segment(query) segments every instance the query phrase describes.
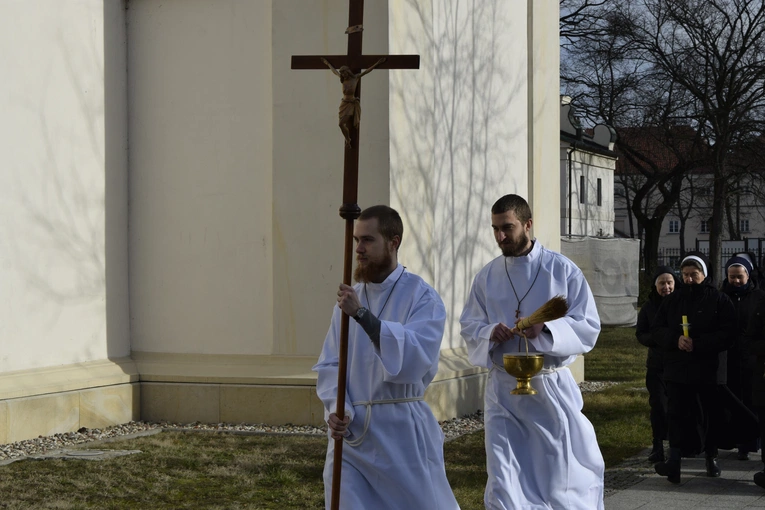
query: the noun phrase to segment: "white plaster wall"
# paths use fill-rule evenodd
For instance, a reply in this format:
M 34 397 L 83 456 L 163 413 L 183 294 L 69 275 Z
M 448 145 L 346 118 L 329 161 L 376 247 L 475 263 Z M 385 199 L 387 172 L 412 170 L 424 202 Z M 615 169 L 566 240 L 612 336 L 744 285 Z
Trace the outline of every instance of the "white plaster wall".
M 560 143 L 560 90 L 559 86 L 560 42 L 557 29 L 559 22 L 559 2 L 555 0 L 526 0 L 528 27 L 527 39 L 528 65 L 528 97 L 527 120 L 529 128 L 528 144 L 529 160 L 529 171 L 528 196 L 534 219 L 532 233 L 547 249 L 560 251 L 558 204 L 554 202 L 560 192 L 557 171 L 557 157 L 555 149 Z M 511 0 L 511 4 L 518 5 L 520 0 Z
M 130 154 L 130 285 L 132 338 L 134 351 L 216 354 L 268 354 L 273 350 L 273 199 L 272 64 L 272 2 L 229 0 L 130 0 L 128 7 L 128 60 Z M 311 248 L 296 235 L 302 249 Z
M 571 220 L 572 235 L 579 235 L 596 236 L 601 228 L 605 236 L 612 236 L 614 232 L 614 177 L 615 159 L 600 155 L 579 150 L 575 150 L 571 155 L 572 161 L 572 175 Z M 568 167 L 567 162 L 561 162 L 563 186 L 567 193 L 568 187 Z M 568 234 L 568 197 L 566 197 L 566 205 L 562 205 L 565 227 L 564 234 Z M 602 195 L 601 205 L 597 206 L 597 179 L 601 179 Z M 584 175 L 585 184 L 584 203 L 581 202 L 581 194 L 580 179 Z M 566 151 L 561 151 L 564 156 Z
M 100 0 L 69 0 L 65 2 L 38 0 L 6 0 L 0 3 L 0 112 L 0 267 L 0 372 L 74 363 L 129 354 L 127 316 L 125 248 L 126 232 L 126 158 L 124 64 L 124 11 L 120 1 Z
M 328 70 L 290 70 L 291 55 L 345 54 L 347 50 L 348 2 L 344 0 L 281 0 L 273 3 L 273 92 L 274 96 L 273 139 L 273 203 L 274 353 L 318 355 L 327 332 L 338 286 L 342 280 L 345 223 L 338 214 L 342 202 L 344 139 L 337 125 L 339 107 L 342 94 L 340 80 Z M 358 203 L 361 208 L 389 202 L 388 70 L 375 70 L 362 79 Z M 365 54 L 384 54 L 388 52 L 388 14 L 386 1 L 365 2 L 363 48 Z
M 446 303 L 448 318 L 443 348 L 461 346 L 458 320 L 474 275 L 486 263 L 498 254 L 490 226 L 492 204 L 503 194 L 516 193 L 528 197 L 529 155 L 527 122 L 528 118 L 527 12 L 525 0 L 483 0 L 479 2 L 390 0 L 391 53 L 419 53 L 422 59 L 420 71 L 391 71 L 391 205 L 402 213 L 405 223 L 405 233 L 400 257 L 403 263 L 435 286 Z M 554 108 L 558 108 L 556 91 Z

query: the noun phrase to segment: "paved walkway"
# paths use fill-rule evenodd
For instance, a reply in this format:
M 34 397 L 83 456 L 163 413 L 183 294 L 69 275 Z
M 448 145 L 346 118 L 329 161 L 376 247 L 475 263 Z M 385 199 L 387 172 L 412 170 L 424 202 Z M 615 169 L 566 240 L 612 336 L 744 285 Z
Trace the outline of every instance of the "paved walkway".
M 735 451 L 721 451 L 718 459 L 722 472 L 721 478 L 710 478 L 705 475 L 704 458 L 683 459 L 680 485 L 673 484 L 655 473 L 651 464 L 646 460 L 649 450 L 645 451 L 621 465 L 607 470 L 605 478 L 605 510 L 659 509 L 663 510 L 682 509 L 713 509 L 717 510 L 755 508 L 765 508 L 765 490 L 755 485 L 752 480 L 754 473 L 761 470 L 763 466 L 759 453 L 750 455 L 751 461 L 738 461 Z

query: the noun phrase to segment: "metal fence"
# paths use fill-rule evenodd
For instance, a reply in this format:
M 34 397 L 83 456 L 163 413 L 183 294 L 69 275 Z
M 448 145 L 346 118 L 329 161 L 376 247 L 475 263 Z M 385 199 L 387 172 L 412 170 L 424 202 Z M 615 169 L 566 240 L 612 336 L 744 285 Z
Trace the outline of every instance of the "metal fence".
M 725 262 L 737 253 L 747 252 L 754 256 L 754 262 L 762 271 L 763 265 L 763 256 L 765 253 L 765 239 L 761 238 L 747 238 L 742 241 L 723 241 L 721 261 L 724 269 Z M 660 248 L 658 251 L 658 264 L 668 266 L 672 268 L 678 269 L 684 254 L 677 248 Z M 708 241 L 697 241 L 695 245 L 688 247 L 686 251 L 699 251 L 709 256 Z
M 672 268 L 679 269 L 680 263 L 683 257 L 679 248 L 660 248 L 658 251 L 658 265 L 668 266 Z M 740 253 L 744 250 L 736 249 L 727 249 L 723 248 L 721 260 L 724 268 L 725 262 L 737 253 Z M 755 263 L 760 265 L 761 255 L 758 251 L 753 251 L 756 258 Z M 700 249 L 699 251 L 709 256 L 709 249 Z

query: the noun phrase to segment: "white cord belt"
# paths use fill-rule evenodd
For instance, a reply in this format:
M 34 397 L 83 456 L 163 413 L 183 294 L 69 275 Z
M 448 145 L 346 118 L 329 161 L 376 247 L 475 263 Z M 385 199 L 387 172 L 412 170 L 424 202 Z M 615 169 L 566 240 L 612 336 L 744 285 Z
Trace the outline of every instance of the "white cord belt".
M 369 401 L 360 401 L 352 402 L 353 407 L 362 405 L 366 407 L 366 412 L 364 426 L 362 434 L 356 439 L 351 440 L 345 439 L 343 440 L 350 446 L 357 446 L 361 444 L 366 434 L 371 421 L 372 407 L 373 405 L 384 404 L 389 404 L 421 401 L 425 400 L 423 396 L 417 397 L 409 397 L 388 399 L 384 399 Z

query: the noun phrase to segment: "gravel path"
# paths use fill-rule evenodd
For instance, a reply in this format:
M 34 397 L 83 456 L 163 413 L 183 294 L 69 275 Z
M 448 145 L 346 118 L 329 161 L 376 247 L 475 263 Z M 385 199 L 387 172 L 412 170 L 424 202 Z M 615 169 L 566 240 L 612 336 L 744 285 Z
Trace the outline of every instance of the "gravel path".
M 148 422 L 138 421 L 114 426 L 103 429 L 89 429 L 83 428 L 75 432 L 65 433 L 7 444 L 0 445 L 0 463 L 32 456 L 37 456 L 62 449 L 93 442 L 146 434 L 152 431 L 170 430 L 226 432 L 250 434 L 293 434 L 326 436 L 326 427 L 299 426 L 290 425 L 278 426 L 259 424 L 228 424 L 224 423 L 212 424 L 194 423 L 188 424 L 165 422 Z M 627 460 L 624 467 L 610 469 L 606 474 L 606 494 L 632 484 L 646 471 L 650 470 L 650 466 L 645 463 L 642 456 Z M 483 415 L 479 410 L 477 413 L 441 422 L 441 426 L 447 441 L 483 428 Z M 601 390 L 618 383 L 610 382 L 585 381 L 579 385 L 583 393 Z
M 7 460 L 40 455 L 53 451 L 93 442 L 139 435 L 155 430 L 229 432 L 233 433 L 260 434 L 307 435 L 325 436 L 327 432 L 326 427 L 299 426 L 293 425 L 275 426 L 263 424 L 234 424 L 220 423 L 216 424 L 192 423 L 188 424 L 167 422 L 139 422 L 131 422 L 102 429 L 89 429 L 83 428 L 75 432 L 63 433 L 8 444 L 0 445 L 0 462 Z M 480 411 L 476 414 L 440 422 L 446 438 L 450 440 L 460 436 L 483 428 L 483 418 Z

